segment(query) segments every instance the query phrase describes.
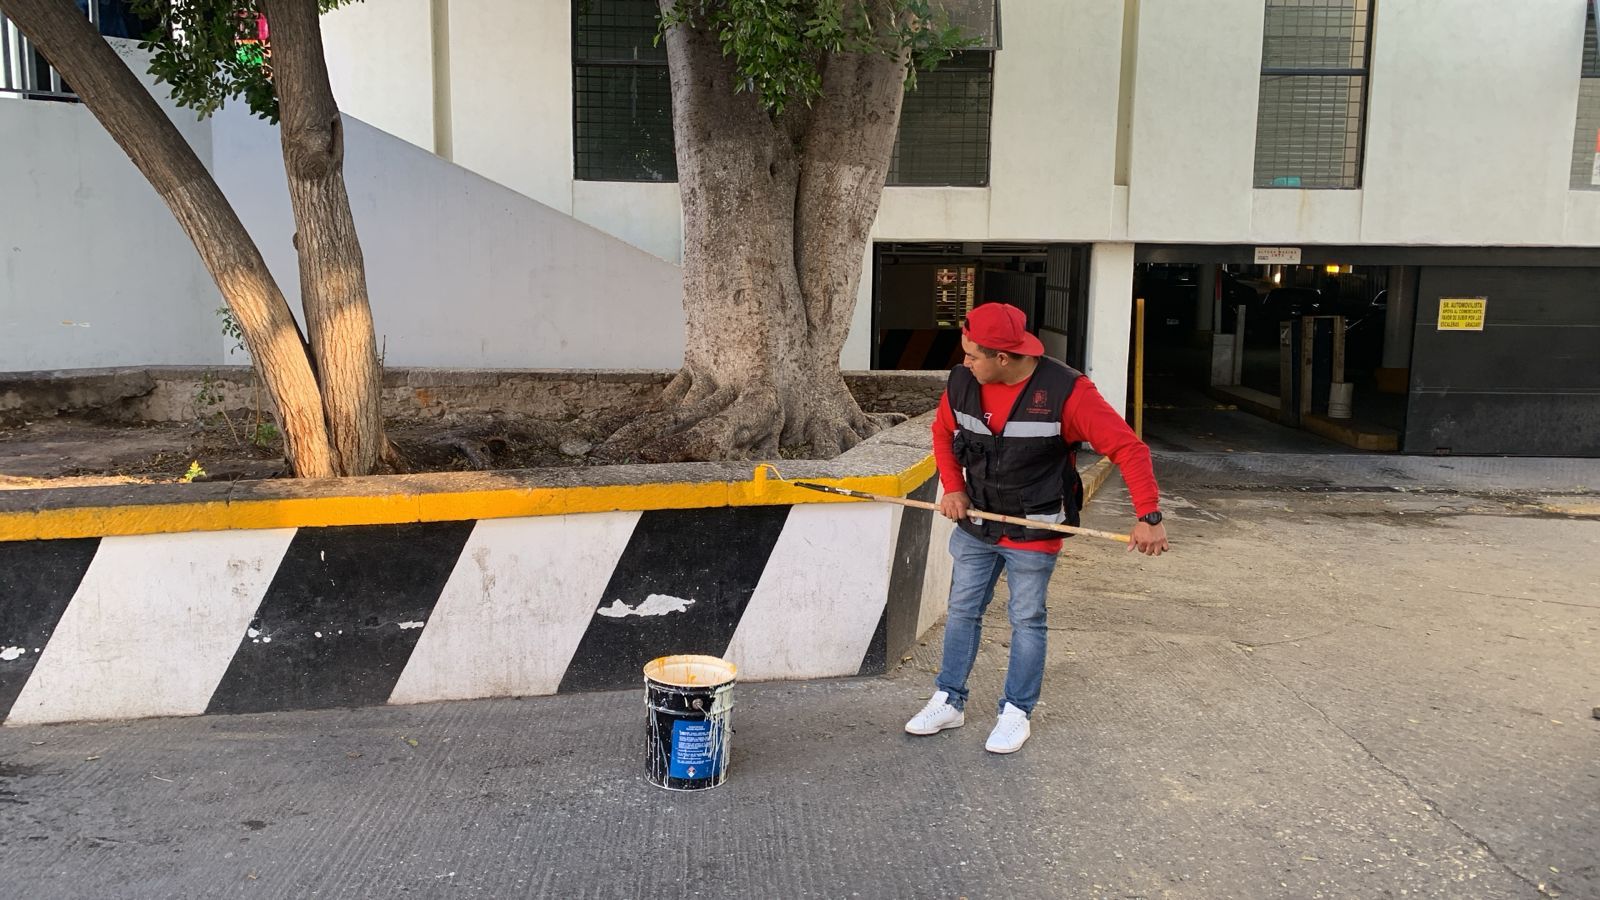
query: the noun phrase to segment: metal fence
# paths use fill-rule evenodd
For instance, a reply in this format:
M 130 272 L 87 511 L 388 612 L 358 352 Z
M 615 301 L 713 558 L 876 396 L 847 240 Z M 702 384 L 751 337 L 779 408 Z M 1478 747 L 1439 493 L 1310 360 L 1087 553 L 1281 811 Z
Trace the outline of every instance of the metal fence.
M 76 100 L 76 96 L 54 68 L 10 20 L 0 13 L 0 94 L 46 99 Z M 99 26 L 99 3 L 90 3 L 86 9 L 90 20 Z
M 0 97 L 16 97 L 74 101 L 78 98 L 62 77 L 12 22 L 0 13 Z M 140 39 L 158 32 L 161 23 L 140 15 L 129 0 L 76 0 L 76 5 L 100 34 L 107 37 Z

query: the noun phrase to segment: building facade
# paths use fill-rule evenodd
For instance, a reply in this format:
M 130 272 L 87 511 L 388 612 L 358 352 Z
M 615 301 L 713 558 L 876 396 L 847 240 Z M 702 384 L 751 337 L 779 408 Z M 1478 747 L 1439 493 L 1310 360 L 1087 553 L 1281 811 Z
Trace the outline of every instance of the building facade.
M 1177 319 L 1185 346 L 1224 354 L 1235 330 L 1240 350 L 1276 355 L 1279 318 L 1294 313 L 1344 313 L 1351 346 L 1344 380 L 1372 395 L 1399 392 L 1405 408 L 1388 418 L 1407 452 L 1600 454 L 1600 85 L 1591 3 L 1580 0 L 1426 2 L 1422 0 L 1054 0 L 1004 3 L 981 48 L 963 54 L 910 95 L 843 364 L 852 367 L 946 366 L 961 304 L 1006 298 L 1027 306 L 1052 352 L 1079 364 L 1114 398 L 1126 397 L 1129 337 L 1136 296 L 1144 294 L 1151 333 Z M 667 260 L 677 261 L 682 237 L 671 163 L 665 60 L 647 38 L 654 0 L 397 0 L 346 7 L 325 20 L 340 102 L 353 114 Z M 1440 300 L 1482 298 L 1481 330 L 1440 326 Z M 1266 320 L 1267 328 L 1237 327 L 1237 305 Z M 1152 354 L 1175 344 L 1152 335 Z
M 958 314 L 970 303 L 1004 299 L 1026 306 L 1051 352 L 1082 367 L 1115 403 L 1128 397 L 1136 301 L 1143 299 L 1151 360 L 1203 388 L 1242 388 L 1288 407 L 1310 383 L 1308 415 L 1338 412 L 1327 384 L 1355 384 L 1357 407 L 1378 411 L 1404 452 L 1600 455 L 1600 67 L 1588 0 L 1208 0 L 1013 0 L 979 16 L 984 39 L 909 95 L 894 164 L 869 247 L 845 368 L 945 367 Z M 345 113 L 555 213 L 671 264 L 680 261 L 682 240 L 663 56 L 648 38 L 653 0 L 391 0 L 350 5 L 323 18 L 333 88 Z M 505 364 L 419 334 L 394 361 L 460 365 Z M 597 366 L 655 363 L 672 352 L 618 357 L 598 341 L 581 354 Z M 604 289 L 591 305 L 594 317 L 636 312 L 634 296 Z M 1323 332 L 1298 330 L 1303 316 L 1342 315 L 1336 359 Z M 423 305 L 399 285 L 393 303 Z

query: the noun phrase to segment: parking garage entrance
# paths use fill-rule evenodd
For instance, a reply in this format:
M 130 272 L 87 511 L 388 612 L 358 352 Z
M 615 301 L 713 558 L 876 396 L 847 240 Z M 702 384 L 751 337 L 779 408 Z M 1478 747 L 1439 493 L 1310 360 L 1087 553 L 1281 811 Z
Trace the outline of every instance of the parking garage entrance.
M 883 242 L 874 245 L 872 265 L 873 329 L 872 365 L 873 369 L 948 370 L 961 362 L 960 321 L 974 306 L 989 302 L 1004 302 L 1025 310 L 1029 330 L 1039 336 L 1049 355 L 1082 370 L 1086 351 L 1088 262 L 1089 245 L 1006 242 Z
M 1408 327 L 1389 327 L 1392 298 L 1414 297 L 1415 270 L 1402 266 L 1361 264 L 1297 249 L 1277 254 L 1277 262 L 1235 261 L 1237 253 L 1214 253 L 1223 247 L 1184 251 L 1169 247 L 1140 248 L 1136 256 L 1133 296 L 1144 303 L 1144 432 L 1151 445 L 1168 449 L 1246 452 L 1320 452 L 1397 451 L 1405 426 L 1411 332 Z M 1399 310 L 1396 326 L 1411 324 L 1407 312 Z
M 1142 245 L 1135 250 L 1134 297 L 1144 299 L 1144 431 L 1153 446 L 1197 450 L 1382 451 L 1447 455 L 1600 456 L 1600 257 L 1600 250 L 1567 248 L 1314 246 L 1265 248 L 1240 246 Z

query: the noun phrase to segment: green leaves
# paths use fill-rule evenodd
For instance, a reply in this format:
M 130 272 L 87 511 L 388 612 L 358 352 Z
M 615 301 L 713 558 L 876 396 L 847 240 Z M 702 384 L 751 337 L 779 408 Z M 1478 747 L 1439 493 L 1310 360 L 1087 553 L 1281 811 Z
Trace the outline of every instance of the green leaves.
M 735 60 L 740 80 L 735 90 L 753 92 L 770 115 L 777 117 L 791 103 L 809 104 L 821 94 L 821 62 L 827 53 L 869 53 L 909 57 L 907 85 L 914 88 L 916 71 L 932 69 L 960 49 L 977 44 L 977 38 L 964 38 L 959 27 L 951 25 L 947 14 L 930 0 L 680 0 L 662 19 L 662 30 L 681 25 L 709 28 L 717 35 L 723 54 Z
M 158 81 L 170 85 L 173 100 L 204 118 L 222 108 L 227 101 L 242 98 L 254 114 L 275 123 L 278 119 L 278 102 L 271 79 L 270 45 L 260 41 L 258 0 L 133 0 L 134 9 L 143 16 L 160 21 L 160 29 L 140 43 L 141 48 L 152 54 L 149 71 Z M 325 12 L 355 0 L 318 0 L 320 11 Z

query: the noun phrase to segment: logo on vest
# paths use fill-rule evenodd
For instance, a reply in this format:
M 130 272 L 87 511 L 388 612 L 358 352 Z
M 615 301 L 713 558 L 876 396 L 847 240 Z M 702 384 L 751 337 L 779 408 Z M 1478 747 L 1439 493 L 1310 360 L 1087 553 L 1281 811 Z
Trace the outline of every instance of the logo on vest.
M 1031 414 L 1047 414 L 1052 411 L 1049 406 L 1049 396 L 1048 391 L 1041 389 L 1034 391 L 1030 399 L 1031 404 L 1026 411 Z

